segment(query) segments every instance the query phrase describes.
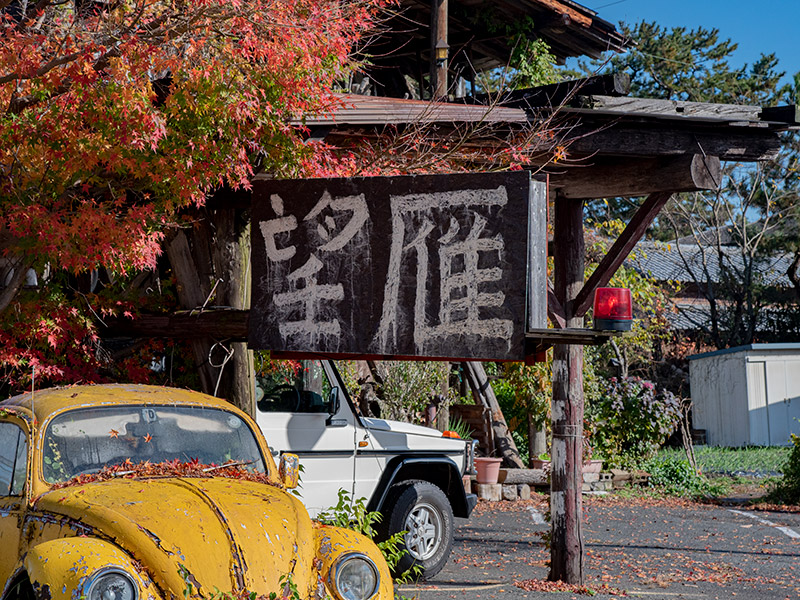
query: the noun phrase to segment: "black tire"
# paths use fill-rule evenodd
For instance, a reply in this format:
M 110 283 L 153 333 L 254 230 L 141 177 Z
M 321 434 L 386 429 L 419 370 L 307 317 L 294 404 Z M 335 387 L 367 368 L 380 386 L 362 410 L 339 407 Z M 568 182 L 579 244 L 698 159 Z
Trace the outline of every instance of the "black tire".
M 395 569 L 396 574 L 404 573 L 416 564 L 422 568 L 421 579 L 429 579 L 436 575 L 446 564 L 452 547 L 454 534 L 454 519 L 451 505 L 444 493 L 437 485 L 424 481 L 413 481 L 395 485 L 382 512 L 384 516 L 383 532 L 386 537 L 400 531 L 407 531 L 404 544 L 406 552 L 399 562 Z

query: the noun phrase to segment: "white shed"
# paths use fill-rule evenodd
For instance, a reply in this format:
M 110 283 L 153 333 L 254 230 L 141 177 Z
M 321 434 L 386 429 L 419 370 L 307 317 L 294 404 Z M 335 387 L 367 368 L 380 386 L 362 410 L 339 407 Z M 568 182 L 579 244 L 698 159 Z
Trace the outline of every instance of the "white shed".
M 800 344 L 756 344 L 689 356 L 691 394 L 693 405 L 693 425 L 695 429 L 706 429 L 707 444 L 719 446 L 770 445 L 788 445 L 791 433 L 800 434 Z

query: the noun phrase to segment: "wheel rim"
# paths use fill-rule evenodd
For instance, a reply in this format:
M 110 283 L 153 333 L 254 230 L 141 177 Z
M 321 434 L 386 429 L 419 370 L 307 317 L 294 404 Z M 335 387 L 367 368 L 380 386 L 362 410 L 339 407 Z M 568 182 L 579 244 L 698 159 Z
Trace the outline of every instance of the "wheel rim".
M 431 504 L 421 503 L 414 506 L 406 519 L 405 528 L 408 532 L 405 536 L 405 542 L 406 548 L 411 556 L 418 561 L 423 561 L 433 556 L 436 552 L 440 543 L 443 529 L 441 515 Z

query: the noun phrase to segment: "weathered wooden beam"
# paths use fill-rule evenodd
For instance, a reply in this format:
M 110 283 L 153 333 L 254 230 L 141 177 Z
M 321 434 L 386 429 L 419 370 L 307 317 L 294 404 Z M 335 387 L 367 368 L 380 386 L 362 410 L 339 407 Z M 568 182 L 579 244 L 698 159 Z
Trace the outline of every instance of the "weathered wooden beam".
M 525 89 L 515 90 L 502 95 L 498 102 L 506 106 L 521 108 L 543 108 L 559 106 L 566 101 L 575 99 L 579 96 L 594 95 L 625 96 L 630 92 L 630 76 L 626 73 L 617 73 L 613 74 L 593 76 L 582 79 L 572 80 Z M 476 97 L 476 101 L 483 103 L 496 100 L 495 96 L 483 94 Z
M 582 93 L 582 108 L 590 109 L 592 114 L 606 114 L 623 116 L 627 118 L 634 117 L 665 117 L 699 121 L 706 121 L 724 124 L 734 122 L 758 122 L 762 108 L 757 106 L 679 101 L 662 99 L 592 95 Z
M 582 124 L 570 130 L 568 150 L 572 156 L 634 156 L 647 157 L 670 156 L 699 153 L 718 157 L 722 160 L 745 161 L 769 160 L 777 156 L 782 146 L 778 134 L 765 128 L 741 128 L 697 126 L 693 127 L 691 123 L 679 124 L 660 124 L 589 121 L 584 118 Z
M 547 290 L 547 304 L 548 316 L 556 328 L 561 329 L 566 328 L 566 314 L 563 306 L 556 296 L 550 281 L 548 281 Z
M 501 483 L 506 484 L 524 484 L 540 486 L 547 485 L 548 481 L 548 473 L 543 469 L 501 469 Z M 502 480 L 503 472 L 505 470 L 505 478 Z
M 446 99 L 448 90 L 448 61 L 446 57 L 443 61 L 437 57 L 437 50 L 448 48 L 448 0 L 431 0 L 430 54 L 430 66 L 431 88 L 432 97 L 438 99 Z
M 592 160 L 590 165 L 564 168 L 562 172 L 550 176 L 551 186 L 559 191 L 561 197 L 574 199 L 590 199 L 608 197 L 622 197 L 641 196 L 660 191 L 682 192 L 718 189 L 721 179 L 721 169 L 719 157 L 713 156 L 705 156 L 701 154 L 687 154 L 679 156 L 643 159 L 639 158 L 626 159 L 618 158 Z
M 246 342 L 249 310 L 212 309 L 201 311 L 191 311 L 162 315 L 154 315 L 142 314 L 133 319 L 123 318 L 105 319 L 105 325 L 98 326 L 101 337 L 177 338 L 190 339 L 212 338 Z
M 551 555 L 549 579 L 574 584 L 582 584 L 584 579 L 583 564 L 582 516 L 582 456 L 584 400 L 583 385 L 583 346 L 560 343 L 553 348 L 552 402 L 551 406 L 552 424 L 551 462 Z M 583 282 L 584 264 L 583 201 L 556 198 L 554 214 L 554 287 L 556 295 L 566 309 L 566 325 L 573 329 L 582 326 L 582 318 L 569 309 Z
M 594 291 L 599 287 L 606 285 L 633 248 L 645 233 L 647 228 L 652 222 L 671 196 L 671 192 L 657 192 L 649 196 L 638 209 L 626 227 L 614 243 L 575 298 L 571 314 L 582 317 L 592 303 Z
M 759 117 L 764 121 L 785 123 L 791 125 L 796 125 L 800 124 L 800 105 L 785 105 L 787 106 L 766 107 L 762 109 Z

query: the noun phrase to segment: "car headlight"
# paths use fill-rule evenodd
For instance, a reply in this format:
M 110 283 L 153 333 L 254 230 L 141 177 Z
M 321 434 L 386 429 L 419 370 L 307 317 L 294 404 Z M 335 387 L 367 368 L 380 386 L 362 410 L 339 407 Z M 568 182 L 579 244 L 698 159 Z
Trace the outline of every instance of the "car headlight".
M 361 553 L 347 553 L 338 557 L 332 569 L 333 589 L 341 600 L 368 600 L 377 593 L 380 582 L 380 576 L 377 568 L 371 559 Z
M 92 576 L 85 587 L 85 600 L 138 600 L 138 588 L 132 579 L 127 573 L 120 569 L 114 568 L 107 568 L 99 571 Z

